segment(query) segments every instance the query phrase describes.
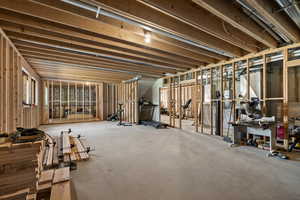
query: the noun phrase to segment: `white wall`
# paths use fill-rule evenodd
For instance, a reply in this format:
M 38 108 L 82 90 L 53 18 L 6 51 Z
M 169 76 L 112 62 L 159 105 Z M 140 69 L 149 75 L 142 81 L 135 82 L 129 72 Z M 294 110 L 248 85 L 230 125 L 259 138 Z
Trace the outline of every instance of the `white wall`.
M 143 77 L 140 81 L 139 79 L 139 98 L 141 97 L 145 97 L 146 100 L 150 101 L 157 106 L 154 112 L 153 120 L 158 121 L 159 121 L 159 88 L 162 87 L 163 83 L 163 79 L 144 78 Z
M 158 105 L 159 105 L 159 88 L 163 86 L 163 79 L 157 79 L 153 85 L 152 88 L 152 103 Z M 154 121 L 158 121 L 160 120 L 159 117 L 159 113 L 160 111 L 159 106 L 157 106 L 154 112 L 153 119 Z

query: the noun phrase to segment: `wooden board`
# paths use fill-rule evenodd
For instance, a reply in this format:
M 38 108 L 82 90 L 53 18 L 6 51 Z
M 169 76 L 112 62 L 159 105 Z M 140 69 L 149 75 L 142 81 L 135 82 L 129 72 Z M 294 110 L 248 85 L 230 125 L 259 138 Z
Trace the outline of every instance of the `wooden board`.
M 37 194 L 29 194 L 26 196 L 26 200 L 36 200 Z
M 53 181 L 54 184 L 57 183 L 65 181 L 70 180 L 70 169 L 69 167 L 65 167 L 63 168 L 55 169 Z
M 0 195 L 11 194 L 23 189 L 30 188 L 30 191 L 33 192 L 36 190 L 36 186 L 37 178 L 39 170 L 39 157 L 41 150 L 41 146 L 43 146 L 43 142 L 38 142 L 36 143 L 14 144 L 7 144 L 1 145 L 0 150 L 0 169 L 1 167 L 0 176 Z M 18 199 L 17 197 L 14 199 Z
M 50 182 L 48 183 L 39 184 L 37 189 L 38 191 L 38 192 L 47 190 L 51 189 L 52 185 L 52 183 Z
M 5 195 L 0 196 L 0 200 L 13 200 L 18 199 L 22 197 L 26 197 L 27 193 L 29 192 L 29 188 L 25 188 L 27 189 L 23 189 L 15 192 L 11 194 Z
M 89 159 L 89 155 L 85 152 L 85 149 L 82 144 L 78 138 L 72 138 L 74 139 L 74 143 L 79 153 L 78 154 L 80 155 L 80 159 L 82 160 L 86 160 Z
M 65 133 L 65 131 L 62 135 L 62 139 L 63 143 L 62 141 L 63 145 L 62 145 L 63 147 L 63 154 L 70 154 L 71 152 L 70 139 L 68 133 Z
M 50 200 L 71 200 L 71 190 L 70 181 L 63 181 L 65 182 L 58 183 L 53 185 L 52 187 Z
M 58 137 L 54 137 L 54 142 L 55 144 L 53 148 L 53 166 L 57 166 L 59 164 L 58 153 Z
M 48 182 L 52 182 L 54 174 L 54 169 L 52 169 L 50 170 L 43 171 L 42 170 L 41 175 L 39 179 L 39 184 L 45 183 Z

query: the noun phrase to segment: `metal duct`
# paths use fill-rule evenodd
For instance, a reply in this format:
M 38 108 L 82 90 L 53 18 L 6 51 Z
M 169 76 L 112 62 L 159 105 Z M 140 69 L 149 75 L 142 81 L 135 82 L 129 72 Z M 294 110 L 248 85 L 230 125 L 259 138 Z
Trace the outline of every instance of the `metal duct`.
M 242 7 L 245 11 L 246 9 L 245 13 L 253 19 L 260 25 L 269 33 L 276 39 L 282 43 L 282 40 L 286 42 L 287 43 L 292 43 L 292 42 L 285 34 L 281 33 L 281 31 L 277 29 L 276 28 L 272 23 L 270 23 L 253 8 L 249 5 L 243 0 L 236 0 Z M 280 37 L 281 39 L 277 38 Z M 277 36 L 274 36 L 275 35 Z
M 300 6 L 300 1 L 298 0 L 276 0 L 276 1 L 287 14 L 295 23 L 298 27 L 299 29 L 300 27 L 300 9 L 299 4 Z
M 96 15 L 100 14 L 109 17 L 125 22 L 131 24 L 138 26 L 146 30 L 160 34 L 179 41 L 198 47 L 209 51 L 232 58 L 235 56 L 220 50 L 208 47 L 182 37 L 159 29 L 147 26 L 142 23 L 119 15 L 105 10 L 105 9 L 92 5 L 75 0 L 61 0 L 64 2 L 90 11 L 96 13 Z

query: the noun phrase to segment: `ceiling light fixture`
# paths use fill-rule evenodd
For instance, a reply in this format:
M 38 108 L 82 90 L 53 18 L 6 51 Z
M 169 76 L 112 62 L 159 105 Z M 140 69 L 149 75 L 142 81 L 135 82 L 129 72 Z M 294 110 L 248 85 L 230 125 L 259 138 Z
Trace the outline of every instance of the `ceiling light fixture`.
M 145 37 L 144 41 L 147 43 L 150 43 L 151 41 L 151 33 L 147 31 L 146 31 L 144 35 Z
M 124 17 L 116 13 L 111 12 L 106 10 L 102 7 L 100 12 L 99 14 L 119 20 L 128 23 L 135 25 L 147 30 L 151 30 L 151 31 L 168 37 L 188 44 L 216 53 L 222 55 L 232 58 L 235 57 L 231 54 L 223 51 L 219 49 L 211 48 L 207 46 L 182 37 L 164 30 L 159 29 L 151 27 L 149 27 L 146 25 L 142 23 L 132 19 Z M 97 13 L 99 6 L 97 6 L 89 4 L 76 0 L 60 0 L 62 1 L 69 4 Z M 150 40 L 151 42 L 151 37 Z

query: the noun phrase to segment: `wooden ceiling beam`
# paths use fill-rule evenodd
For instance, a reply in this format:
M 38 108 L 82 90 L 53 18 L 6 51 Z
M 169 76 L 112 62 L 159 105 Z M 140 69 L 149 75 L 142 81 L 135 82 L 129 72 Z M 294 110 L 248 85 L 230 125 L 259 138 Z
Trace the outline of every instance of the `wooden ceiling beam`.
M 109 57 L 113 58 L 129 60 L 136 62 L 144 63 L 149 64 L 160 66 L 163 68 L 165 67 L 178 68 L 183 68 L 187 69 L 189 68 L 193 68 L 192 66 L 174 62 L 169 62 L 157 59 L 155 60 L 145 57 L 139 57 L 132 55 L 118 53 L 105 50 L 95 45 L 88 45 L 84 43 L 78 42 L 57 37 L 38 33 L 27 30 L 21 30 L 15 27 L 1 26 L 8 36 L 14 39 L 21 39 L 29 41 L 42 43 L 65 48 L 69 48 L 79 50 L 85 52 L 95 53 L 105 57 Z M 197 68 L 197 65 L 193 66 Z
M 108 64 L 114 66 L 133 67 L 141 70 L 146 69 L 153 70 L 153 68 L 151 67 L 143 65 L 131 63 L 128 63 L 116 60 L 107 59 L 98 57 L 93 55 L 81 54 L 82 53 L 67 50 L 59 49 L 55 48 L 32 43 L 15 40 L 12 40 L 17 48 L 21 50 L 23 49 L 28 50 L 28 49 L 36 52 L 48 52 L 55 53 L 59 55 L 70 56 L 73 58 L 75 57 L 79 58 L 83 58 L 97 62 L 103 64 Z M 178 71 L 184 71 L 183 69 L 179 70 L 163 68 L 154 68 L 157 71 L 165 72 L 174 73 Z
M 142 22 L 147 26 L 165 31 L 176 35 L 180 37 L 185 38 L 205 46 L 224 51 L 231 54 L 235 56 L 240 56 L 246 53 L 243 50 L 236 46 L 223 41 L 215 37 L 198 30 L 171 17 L 167 16 L 144 5 L 140 3 L 135 0 L 98 0 L 96 1 L 92 1 L 99 5 L 106 10 L 111 8 L 120 15 L 129 18 Z M 92 21 L 99 23 L 99 20 L 95 21 L 95 13 L 93 13 L 93 19 L 87 17 L 82 13 L 90 12 L 84 9 L 78 10 L 78 8 L 72 9 L 72 6 L 63 2 L 59 0 L 31 0 L 34 2 L 40 3 L 40 5 L 44 5 L 61 11 L 67 13 L 79 16 Z M 119 29 L 119 31 L 129 34 L 137 36 L 137 34 L 134 34 L 130 31 L 125 31 L 125 30 L 113 25 L 104 23 L 108 26 L 111 26 Z M 105 18 L 105 15 L 100 17 Z M 122 23 L 126 24 L 125 22 Z
M 139 59 L 139 58 L 151 60 L 156 61 L 160 61 L 168 63 L 173 63 L 180 64 L 188 66 L 197 66 L 203 61 L 198 61 L 190 59 L 183 60 L 181 59 L 176 58 L 170 59 L 162 55 L 158 56 L 149 54 L 140 53 L 136 53 L 123 50 L 117 50 L 104 47 L 97 43 L 88 41 L 81 38 L 76 38 L 76 37 L 57 34 L 50 31 L 43 30 L 24 26 L 23 25 L 19 25 L 13 24 L 9 22 L 4 22 L 0 19 L 0 25 L 4 30 L 8 30 L 31 35 L 50 39 L 79 45 L 97 49 L 101 49 L 101 50 L 106 52 L 106 54 L 111 55 L 116 55 L 120 57 L 121 55 L 128 56 Z M 203 58 L 202 59 L 209 63 L 216 62 L 216 60 L 212 58 L 203 56 Z
M 34 36 L 12 32 L 10 32 L 6 31 L 7 35 L 13 40 L 25 41 L 28 42 L 46 45 L 51 47 L 64 48 L 87 53 L 92 54 L 99 55 L 99 57 L 101 57 L 105 55 L 103 55 L 101 50 L 94 49 L 90 48 L 62 42 L 51 40 L 45 38 L 41 38 Z M 180 65 L 180 66 L 176 65 L 172 65 L 159 62 L 149 62 L 133 60 L 127 60 L 123 58 L 117 58 L 115 59 L 120 59 L 140 64 L 150 65 L 148 66 L 158 68 L 180 69 L 189 69 L 187 68 L 189 67 Z M 105 56 L 106 58 L 116 58 L 114 57 L 109 57 Z
M 113 71 L 121 70 L 125 72 L 132 72 L 142 74 L 147 74 L 158 75 L 162 76 L 164 72 L 162 71 L 158 71 L 151 69 L 146 69 L 142 70 L 137 68 L 130 68 L 126 66 L 116 66 L 109 64 L 104 64 L 99 62 L 95 62 L 91 60 L 83 59 L 78 59 L 75 57 L 66 56 L 62 55 L 48 53 L 42 52 L 36 52 L 28 50 L 24 50 L 20 49 L 19 50 L 23 56 L 28 56 L 26 57 L 35 56 L 41 56 L 47 58 L 67 59 L 70 60 L 75 61 L 82 64 L 85 63 L 86 65 L 97 66 L 108 70 L 110 69 Z
M 79 81 L 77 80 L 83 81 L 87 81 L 104 82 L 109 82 L 113 83 L 116 82 L 120 82 L 124 80 L 129 80 L 125 78 L 112 79 L 108 79 L 99 77 L 94 78 L 96 77 L 87 76 L 73 75 L 72 74 L 70 75 L 54 73 L 50 71 L 47 72 L 40 72 L 40 76 L 45 79 L 49 79 L 66 80 L 70 80 Z M 134 77 L 131 77 L 128 79 L 132 78 Z
M 115 63 L 104 61 L 102 59 L 98 59 L 98 57 L 96 57 L 85 55 L 76 54 L 50 50 L 46 50 L 41 48 L 29 47 L 16 44 L 15 45 L 19 51 L 23 51 L 36 53 L 40 53 L 45 55 L 56 56 L 64 58 L 74 59 L 74 58 L 81 61 L 84 61 L 101 65 L 106 66 L 108 66 L 108 68 L 115 69 L 120 69 L 124 70 L 140 72 L 140 73 L 147 72 L 159 73 L 161 74 L 165 72 L 172 73 L 176 73 L 177 71 L 176 70 L 166 69 L 155 69 L 139 65 L 134 65 Z
M 153 42 L 159 42 L 162 44 L 169 46 L 172 50 L 167 53 L 170 54 L 176 54 L 176 57 L 181 58 L 184 56 L 187 57 L 185 59 L 189 57 L 197 60 L 196 55 L 199 54 L 213 58 L 219 60 L 227 60 L 228 57 L 204 49 L 191 44 L 187 43 L 171 38 L 164 35 L 153 32 L 151 33 Z M 123 30 L 134 33 L 140 36 L 144 37 L 145 31 L 143 28 L 127 23 L 108 17 L 101 15 L 101 21 L 105 23 L 120 27 Z M 65 3 L 61 1 L 54 1 L 50 0 L 52 1 L 47 1 L 47 4 L 55 5 L 59 4 L 59 7 L 72 13 L 80 13 L 80 15 L 98 21 L 98 19 L 95 19 L 95 13 L 88 11 L 82 9 Z M 162 54 L 162 48 L 154 50 L 158 51 Z M 147 49 L 143 49 L 143 51 L 148 51 L 152 49 L 148 48 Z M 191 56 L 190 53 L 196 54 Z M 114 41 L 110 41 L 111 44 Z M 187 53 L 184 52 L 187 51 Z M 41 1 L 44 2 L 46 1 Z M 100 37 L 95 37 L 98 38 Z M 200 60 L 202 59 L 197 59 Z
M 36 68 L 32 67 L 37 70 L 41 76 L 42 76 L 46 77 L 48 73 L 49 77 L 52 74 L 60 75 L 65 76 L 69 76 L 69 75 L 81 77 L 87 77 L 100 80 L 125 80 L 134 77 L 134 75 L 130 76 L 123 75 L 115 76 L 109 76 L 105 74 L 95 74 L 95 72 L 85 73 L 82 72 L 84 71 L 62 70 L 50 68 L 44 67 L 46 68 L 40 68 L 38 67 Z
M 118 42 L 109 41 L 98 37 L 77 31 L 73 30 L 69 27 L 60 24 L 54 23 L 50 23 L 47 21 L 20 14 L 3 9 L 0 9 L 0 20 L 5 24 L 10 23 L 21 28 L 29 27 L 39 31 L 43 30 L 48 32 L 48 34 L 56 35 L 62 37 L 68 38 L 73 40 L 99 46 L 106 49 L 131 53 L 133 54 L 151 57 L 158 57 L 166 59 L 175 60 L 185 60 L 186 62 L 195 63 L 200 61 L 211 62 L 216 62 L 216 60 L 223 60 L 227 57 L 221 57 L 216 54 L 210 55 L 209 56 L 198 53 L 180 48 L 175 48 L 176 50 L 171 53 L 162 51 L 155 51 L 151 49 L 145 49 L 132 46 Z M 166 44 L 165 46 L 171 46 Z M 214 55 L 217 58 L 213 58 Z M 174 49 L 174 47 L 171 48 Z
M 255 9 L 259 13 L 263 16 L 271 23 L 277 28 L 281 31 L 290 39 L 294 42 L 299 42 L 300 40 L 300 31 L 297 27 L 288 16 L 285 15 L 285 13 L 279 12 L 275 12 L 278 7 L 278 6 L 275 2 L 275 1 L 252 0 L 246 0 L 247 3 Z
M 37 53 L 27 52 L 23 51 L 22 54 L 24 57 L 28 59 L 28 60 L 31 64 L 35 64 L 35 63 L 30 61 L 30 58 L 33 58 L 44 59 L 44 60 L 49 62 L 50 61 L 62 62 L 71 64 L 76 65 L 80 65 L 83 67 L 87 66 L 86 67 L 86 69 L 89 69 L 91 67 L 98 68 L 98 70 L 100 70 L 110 72 L 117 72 L 128 73 L 132 74 L 150 76 L 155 77 L 159 77 L 163 76 L 163 75 L 162 71 L 161 73 L 156 72 L 146 71 L 141 72 L 137 70 L 130 70 L 119 68 L 117 68 L 105 65 L 99 64 L 89 63 L 73 60 L 72 62 L 68 62 L 68 59 L 63 58 L 59 57 L 51 56 L 47 56 L 43 54 Z M 75 63 L 74 61 L 75 61 L 77 62 Z
M 270 35 L 261 27 L 256 23 L 248 16 L 236 5 L 234 5 L 232 1 L 216 0 L 192 0 L 192 1 L 210 12 L 214 14 L 228 23 L 240 30 L 269 47 L 272 48 L 276 48 L 278 44 L 277 43 L 275 39 Z M 258 1 L 262 1 L 264 0 L 260 0 Z
M 103 65 L 95 65 L 97 64 L 83 62 L 70 60 L 71 59 L 60 58 L 53 56 L 48 56 L 41 54 L 28 53 L 28 54 L 23 52 L 23 57 L 27 59 L 30 63 L 31 62 L 30 59 L 36 59 L 43 60 L 47 62 L 57 62 L 70 64 L 75 65 L 80 65 L 80 66 L 88 68 L 91 67 L 99 68 L 99 70 L 102 70 L 110 73 L 114 73 L 116 71 L 110 70 L 107 67 L 105 71 L 105 66 Z M 153 76 L 158 77 L 163 75 L 162 72 L 159 76 L 159 74 L 148 72 L 150 73 L 145 72 L 141 73 L 135 72 L 131 72 L 124 70 L 119 69 L 120 73 L 128 74 L 129 73 L 137 75 Z
M 87 76 L 96 77 L 105 77 L 105 79 L 117 79 L 121 77 L 125 79 L 133 77 L 134 75 L 129 76 L 127 75 L 113 75 L 105 73 L 99 73 L 98 71 L 94 70 L 79 70 L 75 67 L 65 68 L 58 67 L 48 66 L 35 65 L 33 68 L 38 71 L 40 72 L 44 71 L 43 72 L 49 71 L 55 73 L 70 74 Z
M 144 42 L 144 37 L 125 31 L 120 28 L 97 21 L 93 20 L 88 20 L 84 17 L 55 9 L 27 1 L 26 2 L 19 0 L 7 1 L 9 0 L 0 1 L 0 7 L 6 9 L 23 14 L 57 23 L 71 27 L 77 29 L 90 34 L 94 34 L 95 37 L 103 38 L 106 40 L 112 41 L 136 47 L 145 49 L 149 49 L 157 51 L 163 51 L 172 54 L 177 54 L 180 56 L 185 56 L 188 52 L 184 49 L 179 50 L 174 46 L 155 41 L 155 40 L 149 43 Z M 191 57 L 190 55 L 186 57 Z
M 90 71 L 92 70 L 97 71 L 103 74 L 105 73 L 108 74 L 121 74 L 133 76 L 131 75 L 138 75 L 135 73 L 124 72 L 114 71 L 110 71 L 102 70 L 101 67 L 93 66 L 87 66 L 82 65 L 79 63 L 76 64 L 68 62 L 67 60 L 60 59 L 56 59 L 48 58 L 50 59 L 39 58 L 39 56 L 26 56 L 26 59 L 34 66 L 50 66 L 54 68 L 56 68 L 58 67 L 62 69 L 67 69 L 72 68 L 81 69 L 86 71 Z M 152 75 L 158 77 L 160 76 L 158 75 Z
M 182 52 L 180 53 L 179 51 L 183 50 L 194 53 L 199 54 L 213 58 L 219 60 L 227 60 L 228 57 L 204 49 L 172 38 L 166 36 L 158 33 L 153 32 L 151 33 L 153 42 L 159 42 L 166 45 L 171 47 L 172 51 L 169 51 L 169 53 L 176 54 L 177 57 L 181 57 L 183 56 L 193 58 L 192 56 L 187 56 L 191 53 L 185 54 Z M 95 13 L 67 4 L 61 1 L 52 1 L 54 0 L 46 1 L 38 1 L 43 3 L 47 2 L 47 5 L 54 5 L 54 7 L 62 9 L 66 12 L 66 10 L 72 13 L 78 13 L 82 16 L 98 21 L 99 19 L 95 17 Z M 125 31 L 134 33 L 142 37 L 145 35 L 145 30 L 141 27 L 136 26 L 128 23 L 108 17 L 101 15 L 101 21 L 104 23 L 113 25 L 118 27 Z M 155 49 L 162 53 L 160 49 Z M 145 51 L 150 49 L 148 48 L 143 50 Z M 175 51 L 173 50 L 175 46 Z
M 161 12 L 174 18 L 198 29 L 223 40 L 234 45 L 246 50 L 250 52 L 255 52 L 261 50 L 266 47 L 260 43 L 256 40 L 228 23 L 223 21 L 208 11 L 200 7 L 189 1 L 175 0 L 170 1 L 166 0 L 136 0 L 148 6 Z M 271 40 L 275 43 L 275 39 Z

